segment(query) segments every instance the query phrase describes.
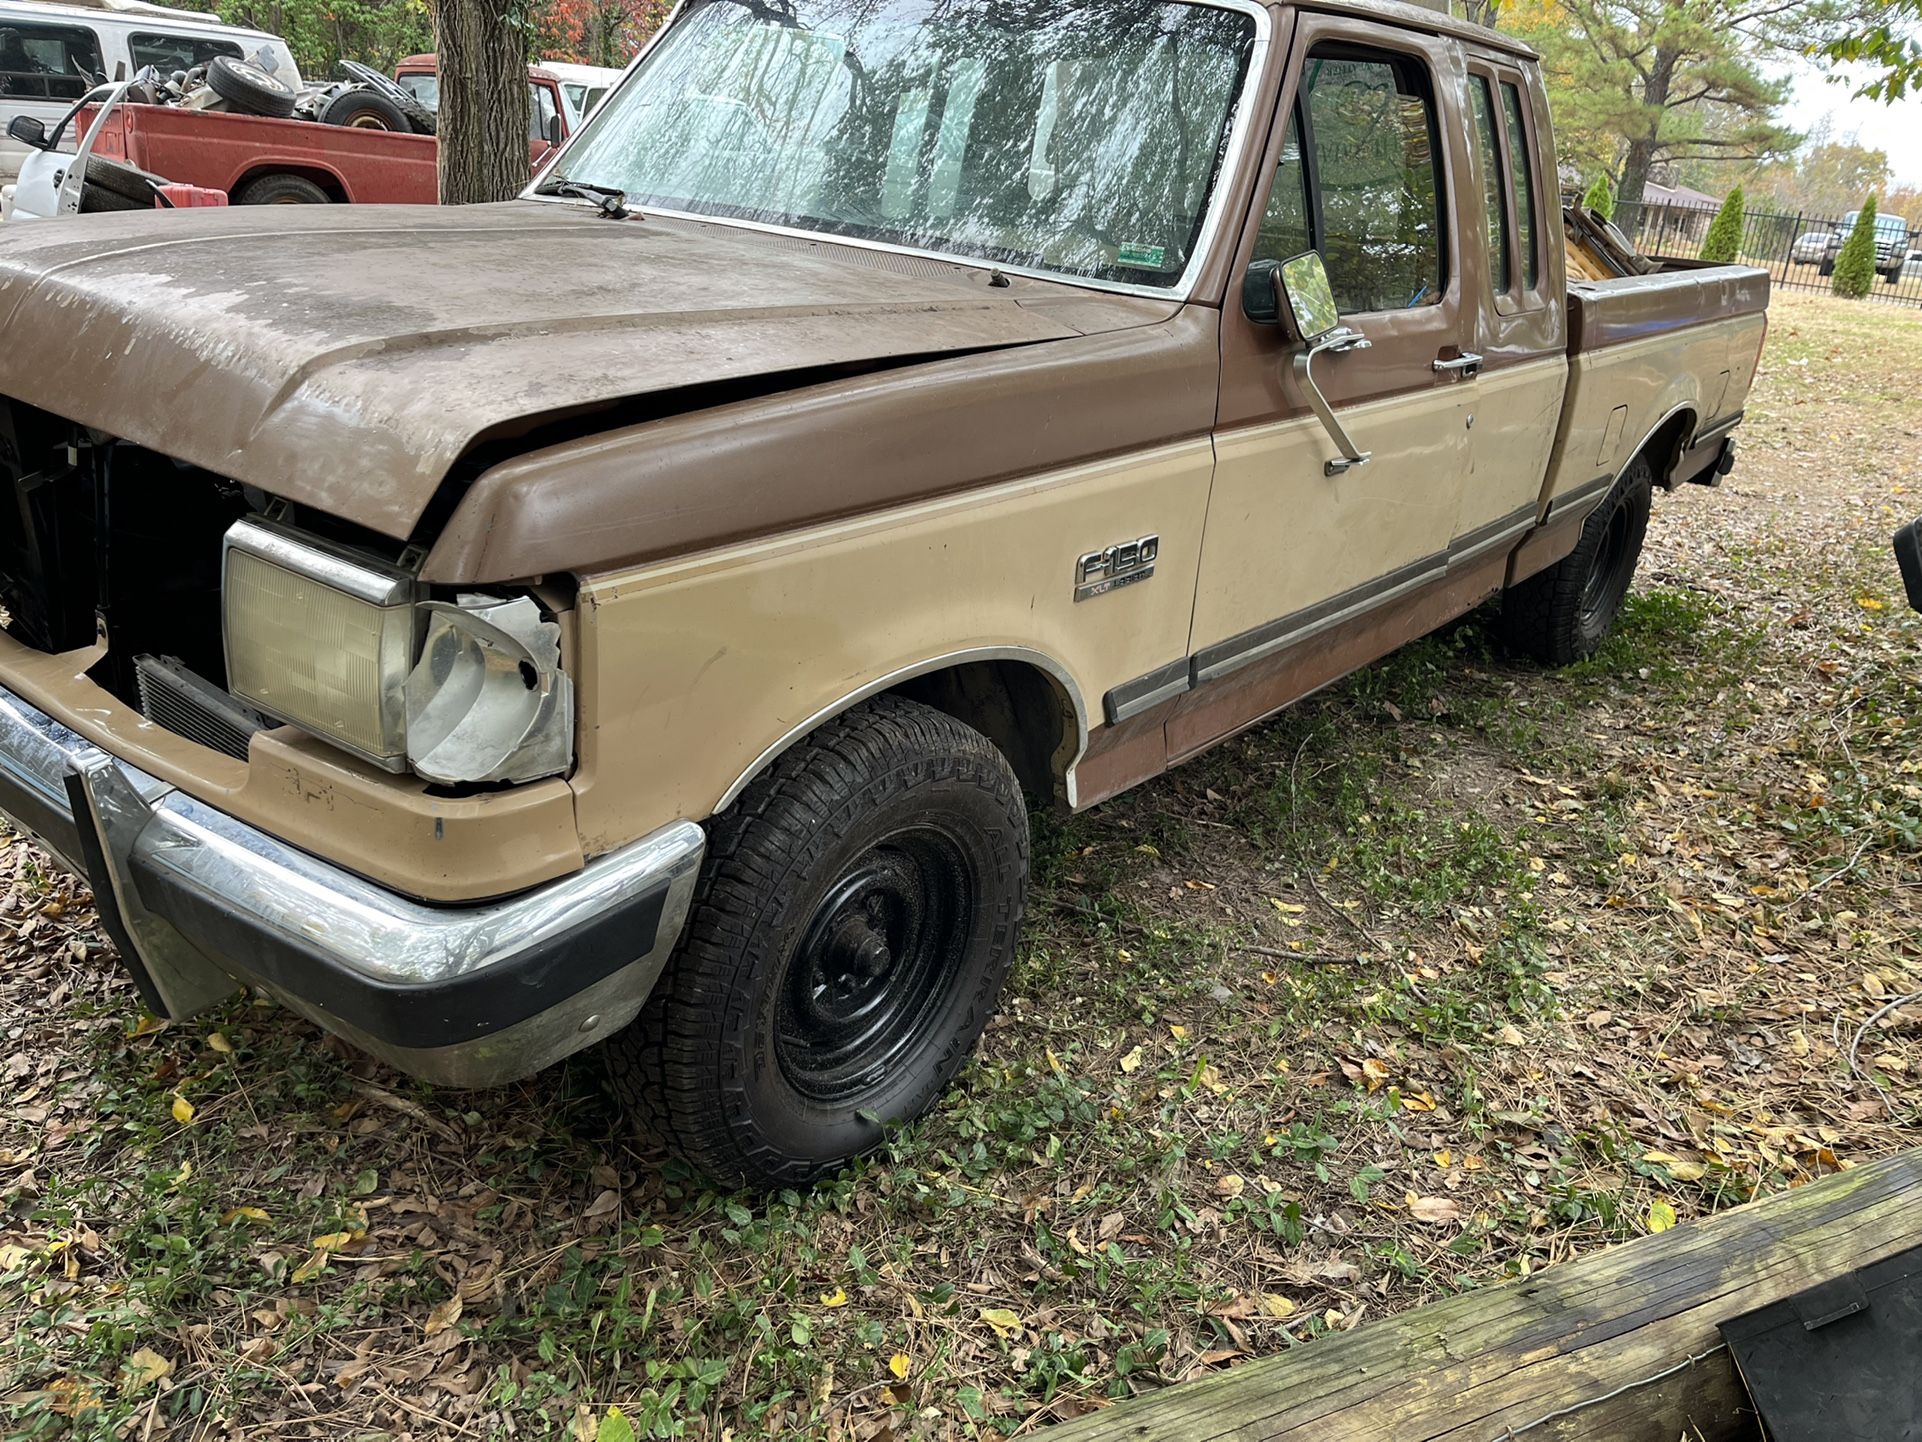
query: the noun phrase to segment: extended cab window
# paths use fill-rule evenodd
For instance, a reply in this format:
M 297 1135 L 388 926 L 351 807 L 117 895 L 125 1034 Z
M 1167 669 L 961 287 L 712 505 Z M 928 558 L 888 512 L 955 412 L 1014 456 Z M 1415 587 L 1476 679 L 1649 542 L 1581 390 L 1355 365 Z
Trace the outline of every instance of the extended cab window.
M 0 21 L 0 96 L 30 100 L 78 100 L 103 74 L 100 45 L 93 32 L 83 27 Z
M 1280 260 L 1311 247 L 1320 249 L 1339 309 L 1345 314 L 1423 306 L 1440 300 L 1445 278 L 1441 177 L 1435 111 L 1425 69 L 1411 59 L 1344 48 L 1312 51 L 1305 65 L 1283 152 L 1261 227 L 1256 256 Z
M 1473 139 L 1481 173 L 1490 274 L 1493 291 L 1506 293 L 1512 285 L 1511 243 L 1502 173 L 1503 155 L 1498 137 L 1488 79 L 1478 73 L 1468 77 L 1473 126 Z
M 1516 190 L 1516 207 L 1519 246 L 1523 260 L 1524 285 L 1531 290 L 1538 286 L 1540 279 L 1540 258 L 1536 243 L 1534 174 L 1523 110 L 1524 103 L 1518 85 L 1504 80 L 1501 85 L 1510 160 L 1510 170 Z
M 129 53 L 135 69 L 152 64 L 163 76 L 205 64 L 219 55 L 241 60 L 245 56 L 240 44 L 221 39 L 149 32 L 135 32 L 128 36 Z

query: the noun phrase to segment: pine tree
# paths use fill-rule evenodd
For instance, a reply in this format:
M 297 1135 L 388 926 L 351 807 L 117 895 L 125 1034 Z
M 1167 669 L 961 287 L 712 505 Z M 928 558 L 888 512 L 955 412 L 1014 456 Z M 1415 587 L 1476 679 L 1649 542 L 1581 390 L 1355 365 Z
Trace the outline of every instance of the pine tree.
M 1870 292 L 1876 276 L 1875 232 L 1876 228 L 1876 197 L 1871 193 L 1864 203 L 1836 259 L 1831 284 L 1833 294 L 1847 298 L 1862 298 Z
M 1742 188 L 1738 184 L 1728 195 L 1710 225 L 1700 255 L 1701 260 L 1719 263 L 1731 263 L 1737 259 L 1744 228 L 1745 202 Z
M 1614 204 L 1614 196 L 1605 174 L 1598 174 L 1584 196 L 1582 202 L 1584 209 L 1596 212 L 1605 220 L 1612 219 Z

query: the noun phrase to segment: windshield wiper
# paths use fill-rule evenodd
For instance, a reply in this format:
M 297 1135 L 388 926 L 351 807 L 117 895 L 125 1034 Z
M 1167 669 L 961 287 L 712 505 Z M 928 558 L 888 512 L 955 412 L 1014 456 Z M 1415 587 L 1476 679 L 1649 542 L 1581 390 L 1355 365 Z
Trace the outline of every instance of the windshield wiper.
M 544 183 L 536 188 L 533 193 L 539 195 L 573 196 L 596 201 L 599 214 L 608 219 L 625 219 L 632 213 L 627 209 L 625 192 L 615 188 L 559 177 Z

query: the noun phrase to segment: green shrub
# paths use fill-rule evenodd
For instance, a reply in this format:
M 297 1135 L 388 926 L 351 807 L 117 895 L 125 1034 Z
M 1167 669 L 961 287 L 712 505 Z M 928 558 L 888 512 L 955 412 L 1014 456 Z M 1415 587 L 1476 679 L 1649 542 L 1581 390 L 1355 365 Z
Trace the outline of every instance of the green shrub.
M 1831 284 L 1833 293 L 1846 298 L 1862 298 L 1870 292 L 1876 277 L 1875 231 L 1876 225 L 1876 197 L 1871 193 L 1858 213 L 1853 226 L 1842 245 L 1834 267 Z
M 1744 229 L 1745 203 L 1742 189 L 1738 184 L 1728 195 L 1710 225 L 1700 255 L 1701 260 L 1729 264 L 1737 259 Z
M 1614 194 L 1605 175 L 1597 175 L 1585 194 L 1582 203 L 1584 208 L 1599 213 L 1604 220 L 1612 219 L 1614 204 Z

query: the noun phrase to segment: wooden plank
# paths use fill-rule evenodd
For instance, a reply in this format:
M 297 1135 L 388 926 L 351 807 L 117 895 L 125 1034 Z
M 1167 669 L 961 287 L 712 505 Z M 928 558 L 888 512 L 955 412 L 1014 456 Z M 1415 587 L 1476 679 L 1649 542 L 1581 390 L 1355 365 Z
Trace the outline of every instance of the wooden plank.
M 1512 1432 L 1520 1442 L 1607 1438 L 1616 1442 L 1675 1442 L 1686 1435 L 1712 1442 L 1757 1436 L 1754 1418 L 1717 1332 L 1718 1323 L 1922 1243 L 1922 1148 L 1581 1258 L 1526 1278 L 1450 1298 L 1206 1378 L 1166 1388 L 1049 1430 L 1051 1442 L 1187 1442 L 1232 1438 L 1242 1442 L 1497 1442 Z M 1702 1354 L 1713 1354 L 1660 1381 L 1646 1380 Z M 1546 1423 L 1541 1420 L 1568 1408 L 1581 1410 Z

